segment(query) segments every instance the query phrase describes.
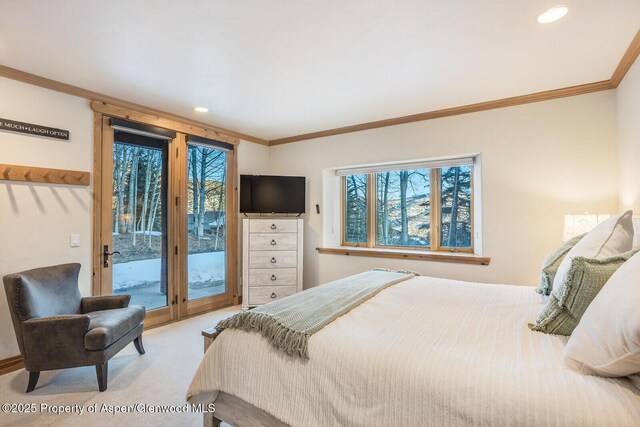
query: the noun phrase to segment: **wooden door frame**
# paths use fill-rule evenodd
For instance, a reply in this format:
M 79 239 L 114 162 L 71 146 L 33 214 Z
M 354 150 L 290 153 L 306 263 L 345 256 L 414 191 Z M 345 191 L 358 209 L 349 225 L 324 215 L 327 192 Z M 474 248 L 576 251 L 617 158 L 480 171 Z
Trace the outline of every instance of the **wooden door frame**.
M 108 120 L 115 117 L 172 130 L 176 132 L 176 137 L 171 143 L 168 156 L 176 158 L 168 164 L 167 210 L 168 214 L 167 259 L 168 277 L 167 290 L 169 303 L 167 307 L 150 311 L 145 321 L 145 327 L 153 326 L 233 304 L 237 291 L 237 152 L 235 148 L 240 142 L 237 138 L 214 131 L 105 103 L 92 100 L 91 107 L 94 112 L 94 136 L 93 231 L 92 260 L 93 266 L 92 295 L 99 295 L 103 292 L 102 279 L 102 239 L 104 218 L 113 214 L 103 207 L 103 195 L 110 192 L 111 181 L 109 173 L 102 173 L 113 169 L 113 155 L 105 155 L 105 150 L 113 150 L 113 133 Z M 227 169 L 226 260 L 226 292 L 216 296 L 190 302 L 182 299 L 187 295 L 187 228 L 186 197 L 187 181 L 181 177 L 186 176 L 187 134 L 202 136 L 231 144 L 234 148 L 227 152 Z M 175 304 L 170 304 L 175 295 L 182 295 Z M 174 161 L 176 166 L 170 167 Z

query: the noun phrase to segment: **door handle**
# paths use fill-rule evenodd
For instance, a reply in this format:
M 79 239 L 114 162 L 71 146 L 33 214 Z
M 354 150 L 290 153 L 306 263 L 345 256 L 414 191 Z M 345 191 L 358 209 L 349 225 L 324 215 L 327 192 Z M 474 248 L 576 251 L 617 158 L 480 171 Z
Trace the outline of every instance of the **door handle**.
M 109 252 L 109 246 L 104 244 L 103 249 L 103 267 L 105 268 L 109 267 L 109 256 L 111 256 L 115 254 L 120 254 L 120 252 L 118 251 Z

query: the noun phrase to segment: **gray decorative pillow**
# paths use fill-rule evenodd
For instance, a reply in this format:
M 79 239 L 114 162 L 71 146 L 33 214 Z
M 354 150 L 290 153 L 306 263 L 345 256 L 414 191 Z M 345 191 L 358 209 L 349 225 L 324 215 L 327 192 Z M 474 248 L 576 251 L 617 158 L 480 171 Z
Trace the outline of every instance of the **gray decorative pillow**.
M 599 260 L 580 257 L 573 258 L 569 272 L 560 287 L 553 289 L 546 305 L 540 314 L 535 324 L 529 324 L 530 329 L 550 334 L 564 335 L 569 336 L 577 325 L 587 308 L 614 272 L 636 252 L 631 251 L 624 254 Z
M 551 293 L 555 275 L 562 261 L 566 255 L 587 233 L 575 237 L 564 243 L 555 250 L 543 260 L 540 282 L 536 290 L 537 293 L 544 295 L 548 295 Z

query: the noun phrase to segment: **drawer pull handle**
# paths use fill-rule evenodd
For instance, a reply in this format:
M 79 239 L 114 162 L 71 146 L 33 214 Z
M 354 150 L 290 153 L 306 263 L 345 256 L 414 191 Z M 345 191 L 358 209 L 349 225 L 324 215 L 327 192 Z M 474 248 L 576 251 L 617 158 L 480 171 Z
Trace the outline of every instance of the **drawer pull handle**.
M 276 224 L 272 224 L 270 228 L 273 230 L 277 229 L 277 228 Z
M 271 263 L 274 264 L 277 262 L 276 258 L 274 257 L 271 258 Z
M 272 275 L 271 278 L 272 281 L 276 281 L 277 279 L 278 278 L 274 275 Z
M 273 238 L 270 243 L 273 247 L 274 246 L 276 245 L 276 242 Z
M 274 293 L 272 293 L 271 296 L 272 299 L 275 299 L 276 298 L 276 294 Z

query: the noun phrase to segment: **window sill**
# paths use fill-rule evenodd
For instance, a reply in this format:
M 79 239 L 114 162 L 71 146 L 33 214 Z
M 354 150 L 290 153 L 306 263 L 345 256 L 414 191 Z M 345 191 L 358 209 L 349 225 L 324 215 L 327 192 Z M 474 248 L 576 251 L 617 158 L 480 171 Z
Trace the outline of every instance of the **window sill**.
M 388 258 L 416 260 L 479 265 L 489 265 L 490 261 L 490 257 L 484 257 L 468 253 L 418 251 L 399 249 L 386 249 L 355 247 L 335 247 L 331 248 L 316 248 L 320 254 L 325 254 L 355 256 Z

